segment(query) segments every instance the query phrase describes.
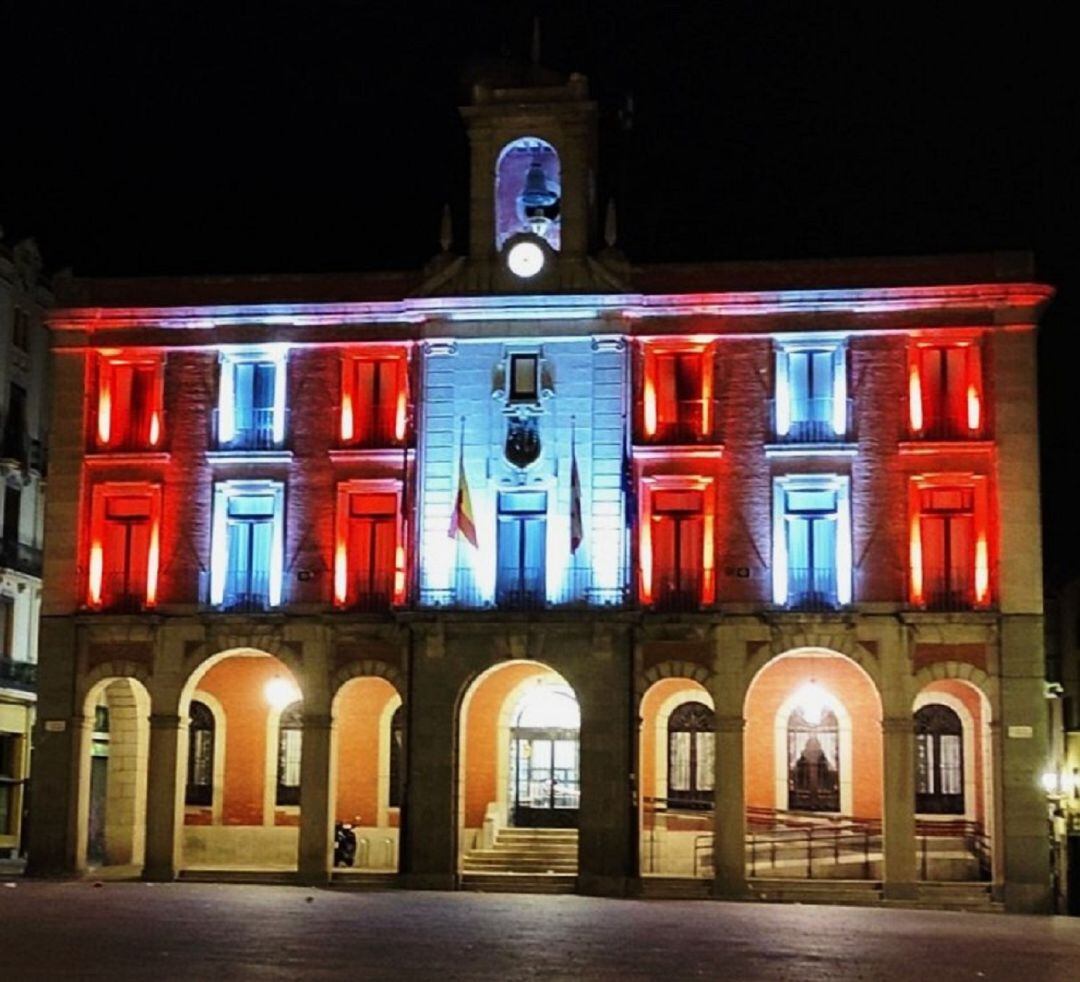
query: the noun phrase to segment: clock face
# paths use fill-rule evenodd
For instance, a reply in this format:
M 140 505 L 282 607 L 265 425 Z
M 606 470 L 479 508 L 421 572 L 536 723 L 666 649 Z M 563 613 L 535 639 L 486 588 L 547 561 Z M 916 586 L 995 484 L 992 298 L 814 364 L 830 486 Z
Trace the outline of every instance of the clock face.
M 510 270 L 513 274 L 521 278 L 529 278 L 540 272 L 545 262 L 545 255 L 543 250 L 536 242 L 528 241 L 519 241 L 510 248 L 507 254 L 507 263 Z

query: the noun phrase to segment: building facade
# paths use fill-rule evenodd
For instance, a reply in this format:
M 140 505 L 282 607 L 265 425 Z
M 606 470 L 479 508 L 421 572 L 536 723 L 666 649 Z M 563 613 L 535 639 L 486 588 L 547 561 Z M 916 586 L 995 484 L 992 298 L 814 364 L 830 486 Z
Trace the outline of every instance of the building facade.
M 2 504 L 0 531 L 0 857 L 15 858 L 23 852 L 23 821 L 27 803 L 32 727 L 35 713 L 38 628 L 40 609 L 48 412 L 47 385 L 49 335 L 43 317 L 51 298 L 41 274 L 41 258 L 33 241 L 25 240 L 9 249 L 0 242 L 0 398 L 4 407 L 0 445 L 0 500 Z
M 459 256 L 444 226 L 443 250 L 423 272 L 379 275 L 73 282 L 52 315 L 56 428 L 50 491 L 32 868 L 42 875 L 113 864 L 158 880 L 257 868 L 316 882 L 349 875 L 396 875 L 410 887 L 494 886 L 512 874 L 596 894 L 648 893 L 671 883 L 714 896 L 784 895 L 812 878 L 896 900 L 964 889 L 1017 910 L 1046 910 L 1050 895 L 1042 773 L 1047 755 L 1033 332 L 1052 291 L 1033 282 L 1026 256 L 772 263 L 634 266 L 618 251 L 613 211 L 601 222 L 596 197 L 596 111 L 583 80 L 532 71 L 478 86 L 464 112 L 472 153 L 469 244 Z M 335 828 L 348 823 L 358 840 L 352 868 L 334 867 Z

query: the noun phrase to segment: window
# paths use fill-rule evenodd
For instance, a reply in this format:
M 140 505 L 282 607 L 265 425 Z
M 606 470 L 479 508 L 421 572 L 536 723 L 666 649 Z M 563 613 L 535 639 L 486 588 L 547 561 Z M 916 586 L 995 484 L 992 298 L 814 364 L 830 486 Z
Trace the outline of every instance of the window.
M 915 712 L 916 752 L 916 812 L 924 814 L 965 814 L 962 729 L 961 719 L 954 710 L 942 704 L 930 703 Z
M 155 356 L 148 358 L 100 358 L 98 362 L 98 396 L 96 442 L 98 449 L 135 451 L 152 449 L 160 445 L 162 438 L 163 357 Z
M 709 809 L 713 808 L 715 719 L 713 710 L 702 703 L 692 701 L 681 704 L 673 711 L 668 720 L 668 783 L 667 802 L 669 808 Z
M 776 439 L 781 442 L 812 443 L 835 441 L 847 437 L 848 421 L 845 345 L 834 343 L 782 344 L 776 351 L 776 385 L 774 419 Z
M 823 711 L 819 723 L 810 723 L 800 709 L 795 709 L 788 718 L 788 806 L 789 810 L 838 812 L 840 808 L 839 751 L 839 729 L 836 715 L 829 709 Z
M 222 355 L 218 415 L 218 444 L 223 450 L 270 450 L 283 446 L 285 431 L 285 370 L 286 356 L 283 347 L 269 350 L 230 352 Z
M 283 710 L 279 722 L 279 733 L 277 767 L 276 805 L 281 806 L 295 806 L 300 804 L 301 757 L 302 741 L 302 702 L 295 702 Z
M 644 438 L 649 442 L 666 443 L 700 443 L 714 438 L 713 375 L 713 360 L 710 351 L 703 345 L 673 349 L 655 344 L 645 345 L 643 363 L 644 382 L 642 406 Z
M 360 447 L 388 447 L 402 444 L 407 437 L 407 363 L 405 354 L 401 351 L 385 355 L 346 356 L 343 361 L 341 423 L 341 436 L 343 444 Z
M 498 605 L 509 607 L 525 607 L 542 606 L 546 596 L 546 574 L 547 492 L 501 492 L 498 497 L 497 562 L 496 597 Z
M 983 409 L 981 357 L 979 346 L 974 343 L 948 345 L 917 345 L 909 350 L 908 410 L 911 437 L 933 440 L 972 439 L 981 438 L 983 431 Z
M 404 708 L 400 704 L 393 713 L 390 724 L 389 771 L 388 783 L 389 807 L 400 808 L 402 803 L 402 790 L 404 774 Z
M 534 403 L 539 401 L 539 357 L 535 354 L 511 354 L 510 359 L 510 376 L 508 396 L 510 402 L 529 402 Z
M 23 308 L 16 306 L 13 312 L 13 321 L 12 344 L 18 351 L 28 352 L 29 347 L 30 316 L 28 311 Z
M 23 386 L 12 383 L 9 390 L 9 398 L 6 417 L 3 428 L 3 447 L 0 451 L 0 457 L 17 461 L 25 467 L 29 465 L 29 437 L 27 417 L 27 392 Z
M 399 549 L 399 494 L 397 488 L 387 492 L 363 490 L 362 482 L 340 485 L 338 499 L 338 552 L 335 571 L 335 599 L 341 605 L 364 610 L 383 610 L 399 599 L 404 599 L 404 551 Z
M 189 726 L 189 744 L 185 804 L 193 806 L 212 806 L 213 794 L 215 723 L 211 710 L 202 702 L 193 699 L 190 707 Z
M 938 475 L 928 478 L 914 478 L 910 494 L 911 506 L 910 559 L 911 599 L 916 605 L 936 610 L 966 610 L 990 602 L 990 590 L 987 539 L 987 495 L 986 480 L 980 476 L 958 476 Z
M 0 659 L 12 660 L 14 656 L 14 632 L 15 602 L 13 597 L 6 595 L 0 595 L 0 647 Z
M 848 477 L 808 476 L 777 478 L 774 484 L 774 530 L 773 581 L 775 602 L 799 609 L 829 609 L 851 602 L 851 561 L 850 512 L 848 500 Z
M 159 555 L 161 488 L 157 485 L 135 483 L 102 485 L 95 488 L 92 507 L 88 602 L 92 607 L 131 612 L 156 604 Z
M 15 733 L 0 733 L 0 836 L 12 835 L 18 828 L 18 809 L 20 798 L 19 794 L 22 748 L 22 737 Z
M 4 498 L 2 538 L 4 543 L 14 545 L 19 542 L 20 530 L 22 495 L 20 487 L 8 483 L 3 489 Z
M 695 490 L 656 490 L 652 496 L 651 530 L 653 563 L 652 570 L 652 597 L 657 607 L 676 610 L 698 609 L 702 599 L 703 538 L 703 492 Z
M 220 482 L 215 491 L 214 540 L 211 567 L 211 603 L 232 610 L 263 610 L 281 603 L 283 539 L 282 521 L 284 489 L 280 482 L 236 482 Z

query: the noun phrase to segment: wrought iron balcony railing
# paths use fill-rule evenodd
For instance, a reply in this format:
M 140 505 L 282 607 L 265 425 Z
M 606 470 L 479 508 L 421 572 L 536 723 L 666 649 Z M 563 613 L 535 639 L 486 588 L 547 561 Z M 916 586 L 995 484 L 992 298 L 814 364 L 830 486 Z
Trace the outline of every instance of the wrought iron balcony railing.
M 571 567 L 564 571 L 557 584 L 550 584 L 546 569 L 515 567 L 496 570 L 494 583 L 484 587 L 471 568 L 463 567 L 456 569 L 449 585 L 437 587 L 426 585 L 419 590 L 418 606 L 426 608 L 468 609 L 494 609 L 524 611 L 575 608 L 621 608 L 628 604 L 629 587 L 625 569 L 621 567 L 600 571 L 587 567 Z
M 841 401 L 823 397 L 800 400 L 789 400 L 786 406 L 779 404 L 777 399 L 769 399 L 769 422 L 770 442 L 778 444 L 823 444 L 846 443 L 855 441 L 853 402 L 851 398 Z M 780 420 L 781 410 L 786 410 L 786 420 Z
M 685 612 L 697 611 L 702 608 L 702 575 L 700 570 L 654 570 L 652 577 L 652 598 L 650 606 L 656 611 Z
M 966 567 L 956 568 L 928 567 L 924 566 L 920 577 L 912 577 L 911 594 L 913 603 L 920 609 L 941 612 L 961 612 L 990 607 L 989 574 L 985 576 L 981 600 L 977 596 L 977 578 L 974 570 Z
M 214 427 L 215 445 L 219 450 L 240 451 L 256 451 L 279 450 L 284 448 L 285 441 L 277 438 L 278 431 L 287 432 L 288 410 L 279 411 L 273 408 L 260 408 L 234 414 L 230 433 L 222 433 L 221 409 L 214 409 Z
M 164 445 L 165 423 L 165 415 L 162 411 L 158 416 L 157 433 L 153 432 L 153 425 L 149 421 L 141 420 L 124 427 L 121 431 L 111 433 L 108 443 L 102 443 L 95 431 L 92 447 L 96 453 L 151 453 L 161 451 Z M 151 433 L 156 437 L 156 443 L 151 443 Z
M 0 540 L 0 566 L 30 576 L 41 577 L 42 573 L 43 554 L 41 549 L 24 544 L 12 539 L 5 537 Z
M 787 574 L 787 599 L 785 605 L 788 609 L 811 612 L 826 612 L 838 609 L 840 605 L 837 590 L 837 576 L 835 567 L 825 567 L 807 568 L 789 567 Z
M 223 598 L 220 609 L 229 612 L 263 612 L 271 609 L 269 574 L 244 570 L 230 570 L 226 576 Z
M 35 691 L 37 684 L 37 663 L 18 661 L 0 654 L 0 687 L 26 691 Z
M 350 612 L 374 613 L 389 611 L 394 605 L 395 572 L 392 570 L 369 573 L 352 582 L 346 602 L 342 605 L 342 609 Z
M 905 400 L 902 404 L 901 417 L 904 421 L 904 439 L 910 441 L 944 442 L 963 441 L 982 441 L 990 438 L 989 428 L 985 423 L 986 407 L 980 404 L 975 419 L 965 413 L 944 411 L 934 414 L 924 414 L 918 426 L 914 425 L 909 402 Z M 973 421 L 976 425 L 970 426 Z
M 105 572 L 102 577 L 100 604 L 95 609 L 104 613 L 138 613 L 146 609 L 146 584 L 127 571 Z
M 353 436 L 342 440 L 342 445 L 349 448 L 366 449 L 377 449 L 403 447 L 408 443 L 410 436 L 406 418 L 399 421 L 398 404 L 396 400 L 390 403 L 380 403 L 366 406 L 361 405 L 354 408 Z
M 649 445 L 678 445 L 713 444 L 721 442 L 717 401 L 700 399 L 679 400 L 676 404 L 676 419 L 656 420 L 655 431 L 651 433 L 647 432 L 644 423 L 638 427 L 638 443 Z

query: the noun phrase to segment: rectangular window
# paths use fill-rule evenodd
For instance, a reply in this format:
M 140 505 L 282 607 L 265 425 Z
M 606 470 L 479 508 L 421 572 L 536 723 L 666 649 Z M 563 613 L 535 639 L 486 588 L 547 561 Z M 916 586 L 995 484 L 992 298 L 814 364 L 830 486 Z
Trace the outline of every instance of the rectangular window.
M 919 345 L 911 349 L 909 359 L 908 412 L 911 436 L 918 438 L 940 440 L 981 438 L 983 430 L 983 393 L 980 350 L 977 344 L 957 345 Z
M 522 491 L 499 493 L 498 498 L 497 558 L 496 592 L 498 605 L 509 607 L 530 607 L 543 606 L 546 596 L 546 576 L 547 492 Z
M 684 444 L 707 442 L 715 438 L 714 426 L 715 416 L 713 401 L 713 356 L 710 348 L 702 343 L 674 348 L 663 343 L 646 345 L 643 350 L 642 426 L 644 439 L 650 442 Z
M 922 487 L 918 492 L 918 528 L 914 530 L 921 557 L 920 598 L 928 608 L 943 610 L 967 610 L 974 604 L 977 542 L 975 511 L 975 491 L 972 486 L 936 486 Z
M 783 344 L 776 351 L 776 384 L 774 422 L 776 439 L 782 442 L 803 443 L 831 442 L 848 437 L 848 419 L 845 345 L 837 343 L 823 343 L 819 345 Z
M 343 360 L 341 436 L 343 443 L 351 446 L 377 448 L 401 445 L 407 436 L 407 362 L 403 353 L 384 356 L 348 356 Z
M 8 484 L 3 488 L 4 496 L 3 521 L 2 538 L 4 543 L 14 547 L 19 542 L 22 504 L 22 493 L 19 487 Z
M 774 601 L 799 609 L 828 610 L 851 601 L 851 570 L 850 515 L 847 477 L 815 476 L 777 478 L 774 485 Z
M 282 524 L 283 486 L 277 482 L 237 482 L 220 483 L 215 492 L 214 537 L 211 571 L 211 603 L 230 610 L 262 610 L 279 605 L 281 596 L 283 540 Z
M 145 484 L 114 484 L 95 487 L 92 506 L 89 600 L 91 606 L 114 611 L 136 611 L 156 603 L 159 550 L 161 491 L 160 486 Z
M 348 510 L 345 546 L 347 550 L 348 578 L 347 606 L 368 610 L 387 610 L 395 599 L 395 590 L 398 526 L 398 495 L 393 493 L 353 493 L 348 496 Z
M 96 445 L 100 450 L 123 451 L 150 450 L 160 445 L 162 438 L 163 360 L 159 355 L 148 358 L 100 358 L 98 365 L 98 395 Z
M 652 576 L 652 595 L 657 606 L 666 609 L 698 609 L 702 597 L 703 546 L 703 492 L 695 490 L 657 490 L 652 496 L 651 534 L 653 563 Z
M 294 806 L 300 804 L 301 759 L 303 730 L 298 726 L 292 725 L 286 726 L 282 725 L 279 732 L 279 747 L 276 804 L 280 806 Z
M 0 449 L 0 457 L 19 461 L 25 468 L 29 463 L 29 436 L 27 414 L 27 390 L 17 383 L 11 383 L 9 390 L 9 397 L 6 416 L 3 427 L 3 445 Z
M 511 402 L 537 402 L 539 398 L 539 357 L 535 354 L 511 354 L 510 359 L 510 379 L 508 396 Z
M 285 431 L 285 351 L 277 348 L 268 351 L 230 352 L 222 355 L 217 434 L 219 448 L 229 450 L 271 450 L 283 446 Z
M 13 312 L 13 323 L 12 344 L 18 351 L 29 352 L 30 315 L 26 309 L 16 306 Z
M 15 607 L 14 598 L 6 595 L 0 595 L 0 658 L 11 660 L 14 656 L 14 627 Z

